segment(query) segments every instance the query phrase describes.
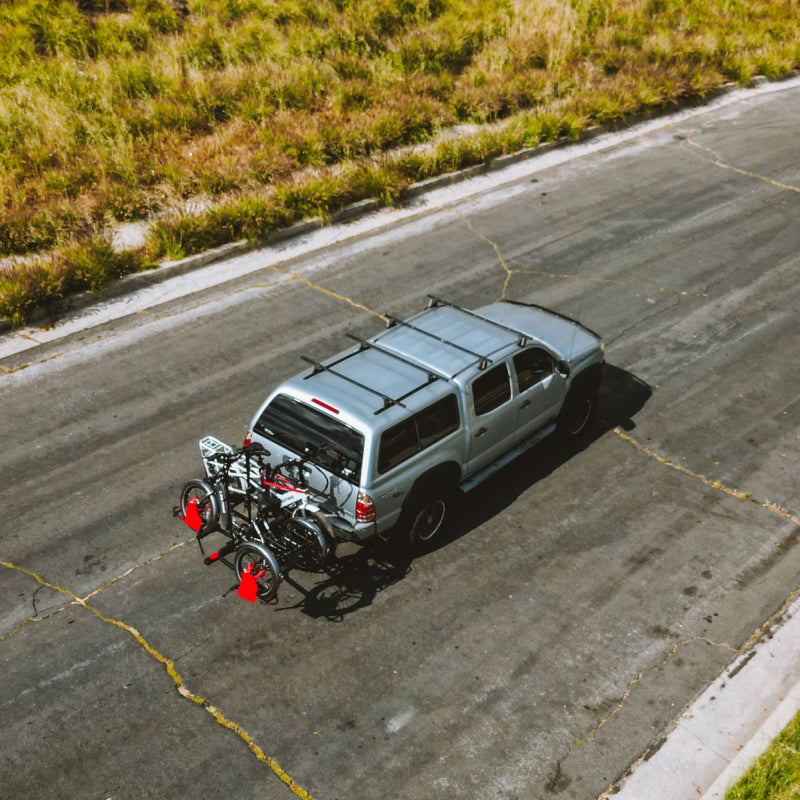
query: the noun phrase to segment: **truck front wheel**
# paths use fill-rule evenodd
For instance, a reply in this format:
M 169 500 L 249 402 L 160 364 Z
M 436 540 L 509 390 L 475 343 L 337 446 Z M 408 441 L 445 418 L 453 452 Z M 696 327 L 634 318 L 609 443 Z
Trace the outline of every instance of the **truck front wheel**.
M 566 438 L 576 438 L 581 436 L 588 428 L 596 409 L 597 401 L 597 392 L 585 388 L 573 390 L 567 398 L 557 422 L 557 431 Z

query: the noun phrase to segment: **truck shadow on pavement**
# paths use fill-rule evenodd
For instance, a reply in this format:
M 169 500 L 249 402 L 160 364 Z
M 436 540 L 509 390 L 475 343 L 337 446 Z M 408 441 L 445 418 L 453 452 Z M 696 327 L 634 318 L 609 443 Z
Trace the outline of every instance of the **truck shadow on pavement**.
M 444 537 L 438 546 L 443 547 L 487 521 L 512 504 L 521 494 L 565 464 L 578 453 L 590 448 L 597 440 L 616 427 L 629 431 L 635 428 L 634 416 L 642 409 L 652 394 L 650 386 L 633 374 L 606 363 L 599 391 L 598 404 L 593 420 L 584 434 L 574 440 L 565 440 L 553 435 L 522 455 L 467 495 L 458 518 L 453 520 L 446 542 Z
M 493 517 L 514 502 L 519 495 L 563 465 L 609 431 L 618 426 L 628 431 L 636 427 L 633 418 L 643 407 L 653 392 L 645 382 L 623 369 L 606 363 L 599 393 L 598 408 L 590 427 L 578 440 L 566 442 L 549 437 L 502 469 L 493 477 L 470 492 L 463 501 L 456 504 L 458 510 L 450 522 L 445 535 L 438 541 L 434 550 L 442 549 Z M 285 580 L 302 595 L 297 603 L 283 606 L 282 610 L 299 609 L 309 616 L 340 622 L 348 615 L 371 604 L 378 593 L 401 580 L 409 573 L 413 559 L 400 544 L 405 538 L 400 531 L 389 531 L 386 537 L 387 541 L 378 540 L 352 552 L 331 559 L 323 578 L 310 588 L 306 588 L 290 575 Z

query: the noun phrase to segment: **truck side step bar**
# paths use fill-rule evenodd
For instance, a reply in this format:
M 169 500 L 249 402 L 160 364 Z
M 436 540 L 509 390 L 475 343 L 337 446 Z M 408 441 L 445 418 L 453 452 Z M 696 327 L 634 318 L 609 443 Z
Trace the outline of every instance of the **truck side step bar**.
M 556 427 L 555 423 L 549 423 L 508 451 L 502 456 L 462 482 L 459 487 L 465 493 L 470 491 L 518 457 L 552 433 Z

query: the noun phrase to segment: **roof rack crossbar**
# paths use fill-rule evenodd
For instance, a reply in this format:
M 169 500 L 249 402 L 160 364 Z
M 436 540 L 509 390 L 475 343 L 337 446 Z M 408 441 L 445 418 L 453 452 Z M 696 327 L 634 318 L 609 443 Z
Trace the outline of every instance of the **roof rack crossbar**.
M 390 397 L 361 382 L 350 377 L 333 368 L 340 363 L 356 353 L 352 353 L 330 364 L 323 364 L 315 361 L 305 356 L 301 356 L 302 359 L 313 366 L 312 372 L 304 378 L 307 379 L 323 371 L 331 373 L 351 384 L 356 386 L 381 398 L 383 405 L 374 412 L 376 416 L 394 405 L 405 407 L 402 401 L 442 377 L 414 362 L 408 361 L 400 356 L 349 334 L 347 335 L 359 342 L 362 346 L 358 353 L 367 348 L 373 348 L 416 367 L 425 373 L 426 379 L 399 397 L 395 398 Z
M 389 314 L 385 315 L 388 321 L 387 327 L 398 325 L 409 328 L 415 331 L 461 351 L 475 358 L 478 362 L 479 369 L 484 370 L 492 360 L 487 356 L 470 350 L 456 343 L 425 330 L 406 321 L 400 319 Z
M 342 359 L 330 365 L 321 364 L 305 356 L 301 356 L 302 359 L 313 366 L 312 372 L 304 378 L 307 379 L 323 371 L 329 372 L 346 381 L 354 385 L 379 397 L 383 400 L 383 407 L 374 413 L 379 413 L 389 408 L 394 405 L 399 405 L 403 406 L 402 400 L 406 395 L 398 399 L 392 398 L 378 391 L 367 385 L 355 380 L 332 368 L 339 363 Z
M 514 305 L 537 309 L 541 310 L 577 325 L 596 338 L 601 338 L 599 334 L 578 320 L 566 314 L 538 304 L 525 302 L 517 300 L 506 299 L 504 302 Z
M 438 379 L 447 379 L 446 375 L 438 372 L 418 362 L 397 353 L 376 343 L 361 338 L 351 333 L 347 333 L 348 338 L 352 339 L 360 344 L 360 351 L 367 349 L 373 349 L 395 359 L 426 373 L 427 377 L 427 381 L 424 385 Z
M 430 300 L 428 307 L 434 308 L 440 305 L 447 306 L 465 314 L 481 320 L 507 331 L 515 334 L 518 338 L 518 342 L 519 346 L 523 346 L 533 337 L 519 330 L 495 321 L 473 311 L 464 308 L 458 305 L 429 294 L 427 295 Z

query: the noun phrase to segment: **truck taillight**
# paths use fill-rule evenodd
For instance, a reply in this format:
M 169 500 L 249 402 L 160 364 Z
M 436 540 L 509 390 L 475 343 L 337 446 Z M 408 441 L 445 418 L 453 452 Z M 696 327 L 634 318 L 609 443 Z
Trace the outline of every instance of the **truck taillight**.
M 356 521 L 363 523 L 374 522 L 376 518 L 376 512 L 372 498 L 364 492 L 359 492 L 357 497 L 356 512 Z

